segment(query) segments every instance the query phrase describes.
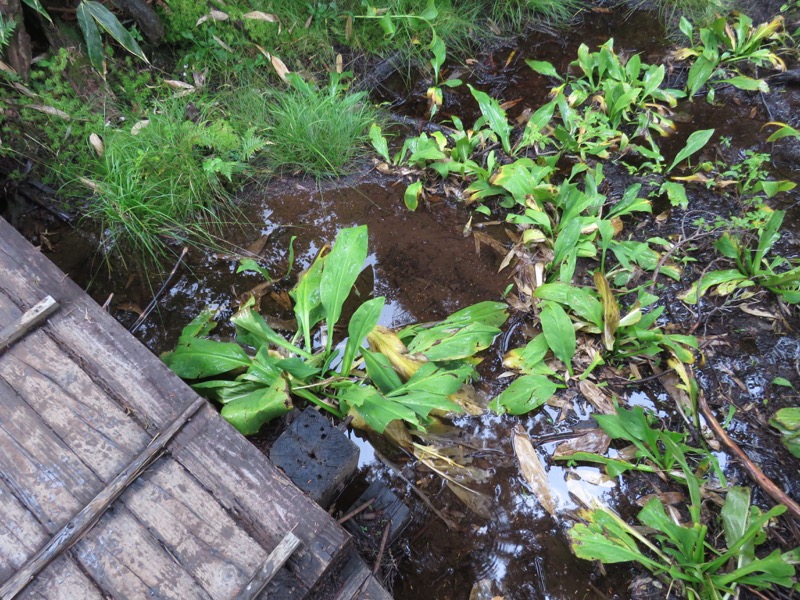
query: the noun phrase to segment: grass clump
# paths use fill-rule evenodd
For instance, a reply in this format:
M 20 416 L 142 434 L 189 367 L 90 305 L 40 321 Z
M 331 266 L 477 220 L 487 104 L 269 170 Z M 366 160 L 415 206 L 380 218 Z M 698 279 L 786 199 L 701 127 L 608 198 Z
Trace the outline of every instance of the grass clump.
M 93 192 L 84 212 L 85 217 L 100 224 L 103 249 L 125 262 L 126 256 L 141 257 L 142 261 L 157 263 L 168 253 L 170 243 L 213 246 L 212 230 L 233 207 L 225 185 L 246 168 L 246 163 L 266 142 L 251 129 L 240 134 L 225 120 L 207 108 L 198 108 L 183 97 L 160 102 L 150 117 L 123 129 L 117 129 L 105 134 L 101 155 L 86 168 L 73 174 L 73 181 L 89 187 Z M 200 112 L 191 119 L 187 117 L 194 111 Z
M 671 30 L 676 30 L 681 17 L 684 17 L 694 24 L 699 27 L 707 26 L 720 16 L 728 14 L 735 3 L 731 0 L 646 0 L 637 4 L 636 8 L 655 9 L 666 27 Z
M 493 20 L 499 24 L 502 28 L 514 31 L 525 27 L 528 22 L 533 20 L 545 23 L 552 26 L 562 26 L 568 23 L 580 10 L 587 3 L 583 0 L 508 0 L 503 2 L 489 2 L 489 7 Z
M 377 111 L 367 100 L 366 92 L 348 92 L 346 82 L 349 74 L 330 73 L 330 82 L 322 88 L 305 81 L 294 72 L 286 75 L 291 87 L 285 91 L 276 91 L 269 88 L 264 91 L 253 85 L 232 93 L 227 103 L 228 110 L 240 120 L 265 133 L 270 142 L 265 154 L 270 170 L 277 171 L 287 169 L 298 171 L 318 177 L 337 176 L 343 175 L 349 166 L 365 149 L 368 127 L 377 119 Z

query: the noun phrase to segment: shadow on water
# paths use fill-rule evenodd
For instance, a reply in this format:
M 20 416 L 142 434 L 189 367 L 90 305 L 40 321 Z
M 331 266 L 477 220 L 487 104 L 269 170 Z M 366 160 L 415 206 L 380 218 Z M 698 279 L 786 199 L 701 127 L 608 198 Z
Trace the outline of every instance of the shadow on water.
M 626 516 L 636 511 L 635 499 L 654 490 L 636 488 L 634 483 L 602 481 L 596 468 L 582 467 L 573 472 L 554 464 L 547 473 L 563 516 L 556 520 L 544 512 L 519 475 L 509 432 L 519 422 L 543 455 L 551 456 L 560 434 L 594 424 L 590 408 L 574 390 L 564 394 L 569 410 L 548 407 L 528 417 L 459 417 L 455 423 L 460 442 L 472 448 L 471 463 L 490 474 L 474 488 L 491 499 L 490 518 L 476 516 L 430 471 L 395 454 L 392 458 L 402 469 L 406 482 L 379 460 L 371 443 L 355 438 L 362 448 L 361 478 L 383 478 L 412 507 L 413 523 L 388 552 L 383 564 L 392 565 L 390 585 L 397 599 L 453 599 L 490 600 L 495 594 L 510 599 L 626 598 L 635 571 L 625 566 L 609 566 L 604 576 L 591 563 L 574 558 L 565 535 L 575 503 L 571 481 L 577 477 L 586 492 L 608 502 Z M 319 187 L 315 182 L 289 179 L 249 187 L 242 196 L 241 208 L 245 224 L 224 234 L 228 243 L 253 250 L 277 282 L 262 298 L 261 312 L 281 330 L 290 327 L 291 310 L 286 295 L 300 266 L 307 265 L 343 226 L 368 225 L 370 249 L 367 289 L 387 298 L 382 324 L 395 328 L 409 322 L 434 320 L 475 302 L 501 299 L 510 279 L 498 269 L 503 257 L 464 234 L 469 213 L 462 207 L 434 197 L 416 212 L 407 212 L 402 203 L 404 184 L 373 173 Z M 789 404 L 789 392 L 769 384 L 778 375 L 800 384 L 800 341 L 795 330 L 778 331 L 776 324 L 739 315 L 724 315 L 712 331 L 701 332 L 712 337 L 735 333 L 707 350 L 708 365 L 697 376 L 708 393 L 731 397 L 739 410 L 732 429 L 781 487 L 798 496 L 798 478 L 767 458 L 781 449 L 774 437 L 764 437 L 763 407 Z M 532 33 L 518 44 L 481 57 L 466 79 L 506 100 L 521 98 L 509 115 L 540 105 L 552 84 L 526 67 L 524 58 L 552 61 L 563 72 L 581 42 L 594 46 L 613 36 L 619 53 L 643 52 L 643 61 L 661 62 L 669 42 L 651 13 L 590 12 L 581 27 L 566 35 Z M 264 280 L 250 273 L 236 274 L 237 258 L 225 254 L 192 255 L 153 315 L 136 334 L 156 353 L 173 348 L 181 329 L 204 307 L 218 309 L 221 323 L 236 309 L 236 299 Z M 712 107 L 701 100 L 679 106 L 689 122 L 669 144 L 677 150 L 692 130 L 713 127 L 734 140 L 731 153 L 764 148 L 762 126 L 768 120 L 791 117 L 791 108 L 798 106 L 796 92 L 764 100 L 731 95 L 724 104 Z M 62 229 L 42 232 L 43 250 L 81 284 L 89 283 L 87 245 Z M 131 324 L 150 296 L 135 282 L 95 277 L 90 291 L 101 304 L 112 291 L 111 312 L 124 323 Z M 670 420 L 669 400 L 660 388 L 622 389 L 620 400 L 650 408 L 664 421 Z M 500 350 L 494 348 L 481 367 L 483 395 L 490 396 L 502 390 Z M 419 118 L 425 107 L 396 81 L 387 82 L 384 98 L 403 97 L 395 109 Z M 469 122 L 476 110 L 463 91 L 449 92 L 444 114 L 451 110 Z M 410 481 L 459 526 L 452 531 L 422 503 L 406 481 Z M 797 196 L 787 202 L 787 231 L 796 238 L 789 248 L 797 248 Z M 710 193 L 707 208 L 722 213 L 731 209 Z M 293 277 L 283 280 L 291 244 L 296 262 Z M 686 308 L 675 306 L 679 324 L 688 326 Z M 735 482 L 745 481 L 734 467 L 721 460 Z M 676 217 L 664 225 L 666 231 L 679 229 Z M 504 232 L 497 227 L 492 234 L 505 244 Z

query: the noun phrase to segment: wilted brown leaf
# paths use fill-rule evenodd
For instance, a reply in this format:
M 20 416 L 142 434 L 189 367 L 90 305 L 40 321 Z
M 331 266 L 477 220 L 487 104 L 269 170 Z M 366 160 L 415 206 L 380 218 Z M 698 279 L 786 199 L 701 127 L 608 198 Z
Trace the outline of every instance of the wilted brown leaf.
M 578 385 L 580 391 L 587 401 L 601 414 L 615 414 L 616 410 L 609 396 L 602 392 L 598 386 L 589 380 L 581 380 Z
M 556 448 L 554 454 L 554 459 L 564 458 L 572 455 L 578 452 L 588 452 L 604 455 L 610 445 L 611 439 L 602 429 L 587 429 L 583 430 L 575 431 L 575 436 L 559 444 Z
M 555 516 L 556 504 L 552 491 L 549 485 L 548 477 L 543 465 L 528 436 L 518 424 L 512 432 L 512 442 L 521 473 L 530 486 L 543 508 L 550 514 Z

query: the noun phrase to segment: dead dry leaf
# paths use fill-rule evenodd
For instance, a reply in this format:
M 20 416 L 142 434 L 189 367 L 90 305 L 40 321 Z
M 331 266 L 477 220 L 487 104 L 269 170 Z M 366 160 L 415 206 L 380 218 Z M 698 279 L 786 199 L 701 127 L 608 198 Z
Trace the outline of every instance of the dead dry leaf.
M 229 15 L 221 11 L 215 10 L 211 10 L 208 14 L 201 17 L 197 21 L 195 26 L 198 26 L 204 22 L 208 20 L 221 21 L 225 21 L 229 19 Z
M 67 121 L 71 120 L 70 115 L 63 111 L 51 106 L 37 105 L 29 105 L 25 108 L 27 108 L 53 116 L 60 118 Z
M 610 397 L 605 394 L 596 384 L 588 380 L 581 380 L 578 385 L 580 392 L 589 403 L 601 414 L 615 414 L 616 410 Z
M 259 20 L 274 23 L 279 23 L 279 19 L 277 15 L 268 13 L 265 13 L 261 11 L 252 11 L 242 15 L 243 19 Z
M 290 71 L 279 57 L 272 55 L 270 58 L 273 67 L 280 78 L 284 81 L 288 83 L 288 79 L 286 76 Z
M 521 473 L 531 488 L 542 506 L 550 515 L 555 516 L 556 508 L 556 503 L 551 489 L 546 471 L 527 434 L 518 424 L 512 432 L 512 442 Z
M 89 141 L 95 151 L 99 157 L 103 157 L 104 153 L 104 145 L 102 140 L 99 135 L 95 133 L 91 133 L 89 137 Z
M 555 459 L 563 458 L 571 456 L 577 452 L 588 452 L 604 455 L 610 445 L 611 439 L 602 429 L 586 429 L 574 432 L 575 436 L 559 444 L 556 448 L 554 454 Z
M 148 119 L 144 119 L 139 121 L 132 126 L 131 131 L 132 136 L 138 135 L 140 131 L 150 125 L 150 121 Z

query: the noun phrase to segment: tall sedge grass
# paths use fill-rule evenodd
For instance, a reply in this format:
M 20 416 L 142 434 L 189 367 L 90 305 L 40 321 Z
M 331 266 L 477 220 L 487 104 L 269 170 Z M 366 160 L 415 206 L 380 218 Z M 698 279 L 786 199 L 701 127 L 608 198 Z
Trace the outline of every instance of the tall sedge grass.
M 297 74 L 290 74 L 291 88 L 280 90 L 253 85 L 234 91 L 225 102 L 226 110 L 244 122 L 262 132 L 269 141 L 264 153 L 265 161 L 271 171 L 296 171 L 319 177 L 344 175 L 358 157 L 364 153 L 369 126 L 378 118 L 377 110 L 369 103 L 366 93 L 352 93 L 347 91 L 343 76 L 333 73 L 328 84 L 322 87 L 303 81 Z
M 79 181 L 94 192 L 87 202 L 85 217 L 100 224 L 102 245 L 105 251 L 126 263 L 132 259 L 136 262 L 158 263 L 165 258 L 172 244 L 213 245 L 212 230 L 232 207 L 224 182 L 227 177 L 219 168 L 219 157 L 226 157 L 225 166 L 238 164 L 228 159 L 241 138 L 227 127 L 209 124 L 209 115 L 203 115 L 195 122 L 186 118 L 187 99 L 175 99 L 159 104 L 146 126 L 138 129 L 129 127 L 105 133 L 103 155 L 92 162 L 80 173 L 73 173 L 73 181 Z

